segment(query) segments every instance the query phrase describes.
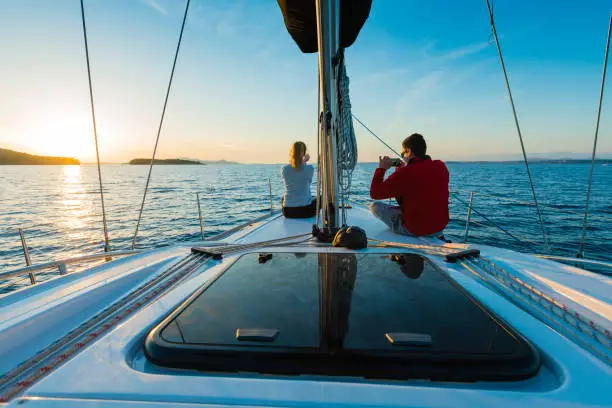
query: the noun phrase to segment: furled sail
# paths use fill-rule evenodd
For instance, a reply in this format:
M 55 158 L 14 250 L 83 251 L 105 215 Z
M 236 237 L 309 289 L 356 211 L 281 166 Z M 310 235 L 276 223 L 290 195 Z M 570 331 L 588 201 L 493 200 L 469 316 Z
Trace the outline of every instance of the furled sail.
M 316 12 L 316 0 L 277 0 L 283 14 L 285 24 L 288 31 L 303 53 L 312 53 L 318 51 Z M 362 27 L 369 16 L 372 0 L 340 0 L 340 24 L 339 28 L 340 40 L 340 46 L 346 48 L 352 45 L 356 39 Z

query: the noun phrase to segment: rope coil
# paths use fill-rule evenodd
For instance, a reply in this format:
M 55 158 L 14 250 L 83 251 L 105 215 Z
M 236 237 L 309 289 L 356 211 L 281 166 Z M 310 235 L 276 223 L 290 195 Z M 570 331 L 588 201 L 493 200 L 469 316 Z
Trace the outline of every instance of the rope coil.
M 341 59 L 339 68 L 338 83 L 339 122 L 338 129 L 338 160 L 337 160 L 342 210 L 342 224 L 346 226 L 346 202 L 350 194 L 352 179 L 352 175 L 357 163 L 358 155 L 357 143 L 352 119 L 351 106 L 349 92 L 349 79 L 346 72 L 343 53 L 341 52 Z

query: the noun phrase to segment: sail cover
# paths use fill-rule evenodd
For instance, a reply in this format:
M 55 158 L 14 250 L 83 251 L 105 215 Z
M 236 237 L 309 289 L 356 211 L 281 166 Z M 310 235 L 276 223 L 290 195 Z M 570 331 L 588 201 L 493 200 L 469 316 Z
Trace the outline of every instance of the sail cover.
M 303 53 L 318 52 L 316 10 L 316 0 L 277 0 L 283 14 L 285 24 L 288 31 Z M 340 43 L 341 47 L 346 48 L 352 45 L 356 39 L 362 27 L 369 16 L 372 0 L 340 0 Z

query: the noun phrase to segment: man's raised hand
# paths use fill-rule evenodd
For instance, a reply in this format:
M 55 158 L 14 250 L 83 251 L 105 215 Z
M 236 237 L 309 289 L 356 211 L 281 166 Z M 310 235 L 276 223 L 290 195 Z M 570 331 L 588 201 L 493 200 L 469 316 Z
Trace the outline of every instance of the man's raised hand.
M 380 155 L 379 158 L 379 163 L 378 167 L 386 170 L 390 168 L 391 166 L 391 161 L 390 157 L 386 156 L 381 157 Z

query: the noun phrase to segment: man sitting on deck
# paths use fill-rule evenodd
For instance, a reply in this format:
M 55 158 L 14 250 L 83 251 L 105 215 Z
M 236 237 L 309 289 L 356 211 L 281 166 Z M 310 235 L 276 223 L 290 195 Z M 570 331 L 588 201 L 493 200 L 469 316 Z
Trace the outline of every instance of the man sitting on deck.
M 385 173 L 392 165 L 392 159 L 386 156 L 379 158 L 379 165 L 374 174 L 371 185 L 370 192 L 371 198 L 377 200 L 395 197 L 399 206 L 394 206 L 376 201 L 370 205 L 371 212 L 381 220 L 395 233 L 413 236 L 422 236 L 437 235 L 443 231 L 449 220 L 448 202 L 449 198 L 449 173 L 444 163 L 438 160 L 432 160 L 426 153 L 426 142 L 421 134 L 414 133 L 402 142 L 402 155 L 404 159 L 393 173 L 385 180 Z

